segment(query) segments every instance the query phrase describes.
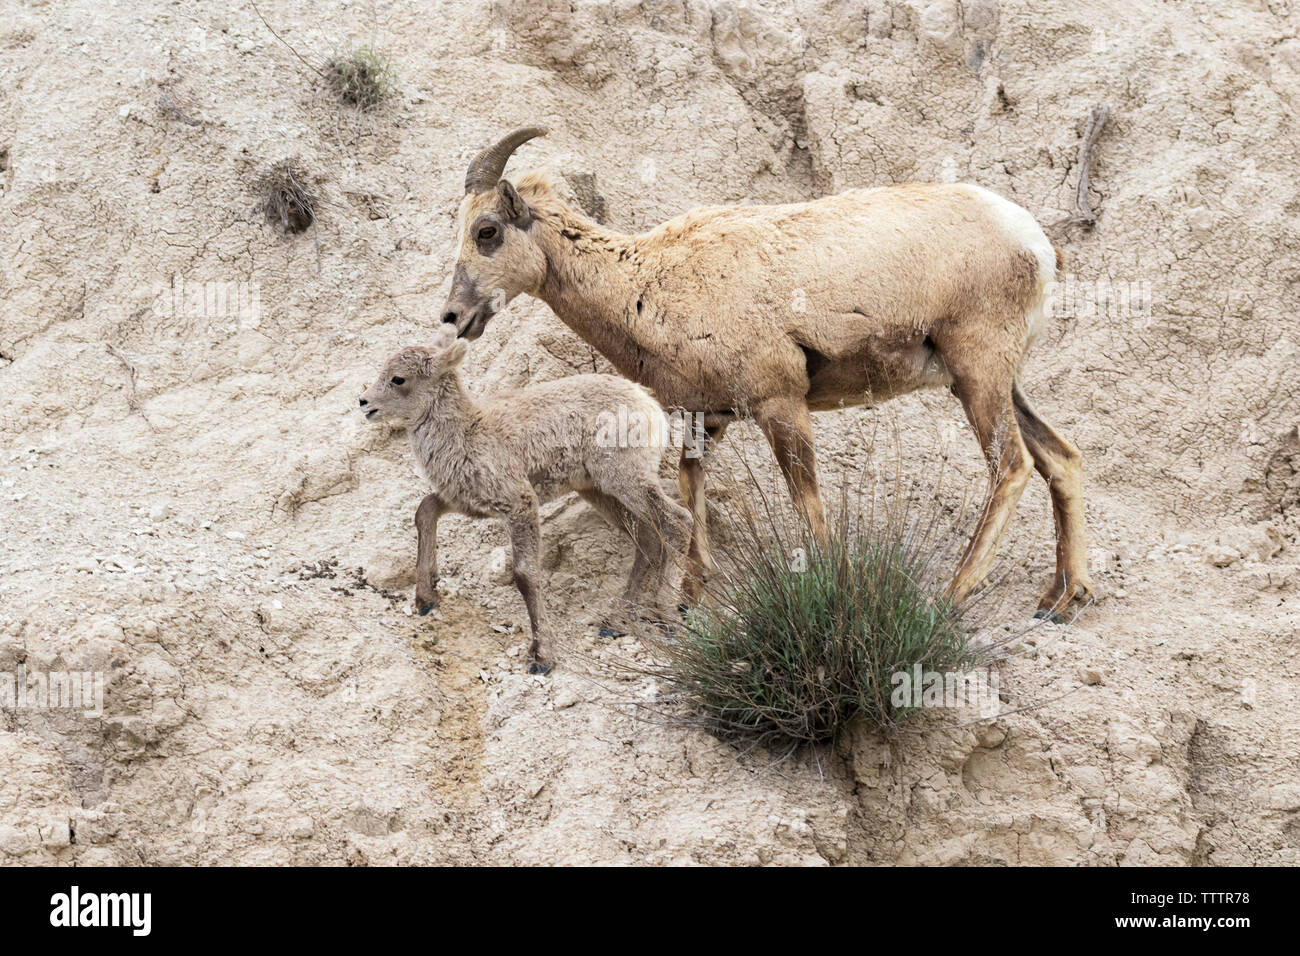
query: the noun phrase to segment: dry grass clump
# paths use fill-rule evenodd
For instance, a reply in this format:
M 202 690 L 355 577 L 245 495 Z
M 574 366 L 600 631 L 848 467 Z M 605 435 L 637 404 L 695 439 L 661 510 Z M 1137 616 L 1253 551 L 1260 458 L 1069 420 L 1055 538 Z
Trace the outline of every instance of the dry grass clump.
M 972 675 L 1002 658 L 1004 638 L 992 642 L 976 633 L 989 621 L 989 599 L 1002 593 L 997 579 L 959 608 L 941 596 L 965 539 L 956 517 L 968 509 L 943 500 L 941 471 L 930 475 L 935 484 L 929 493 L 864 476 L 847 484 L 830 512 L 830 544 L 819 546 L 805 521 L 791 512 L 783 487 L 767 488 L 748 466 L 714 485 L 731 485 L 737 493 L 710 503 L 710 537 L 717 566 L 706 583 L 703 599 L 675 626 L 639 629 L 636 638 L 648 648 L 654 663 L 631 668 L 654 677 L 660 689 L 650 709 L 668 724 L 700 727 L 743 746 L 783 749 L 831 741 L 853 720 L 873 730 L 892 732 L 917 711 L 916 700 L 897 693 L 900 674 Z
M 340 100 L 365 110 L 375 107 L 394 90 L 394 74 L 389 57 L 368 46 L 346 51 L 338 49 L 320 67 L 310 61 L 282 37 L 267 20 L 254 2 L 252 8 L 263 24 L 277 41 L 293 54 L 301 63 L 317 74 Z
M 308 176 L 297 158 L 282 160 L 274 164 L 260 176 L 255 187 L 257 193 L 262 197 L 257 209 L 265 214 L 270 221 L 279 223 L 284 233 L 300 233 L 312 226 L 316 220 L 316 209 L 320 201 L 319 197 L 311 187 Z
M 337 51 L 324 63 L 323 74 L 327 86 L 340 100 L 364 110 L 374 108 L 392 92 L 394 77 L 391 62 L 387 56 L 367 46 L 350 51 Z
M 687 703 L 719 736 L 748 738 L 764 745 L 777 742 L 818 743 L 830 740 L 853 718 L 879 729 L 892 729 L 915 709 L 892 702 L 892 675 L 921 666 L 925 671 L 964 672 L 978 662 L 960 611 L 941 596 L 930 572 L 926 541 L 904 525 L 871 526 L 861 515 L 846 507 L 833 519 L 830 545 L 821 548 L 803 527 L 791 535 L 743 516 L 725 548 L 729 568 L 711 588 L 711 599 L 689 612 L 673 639 L 662 642 L 667 682 L 677 700 Z

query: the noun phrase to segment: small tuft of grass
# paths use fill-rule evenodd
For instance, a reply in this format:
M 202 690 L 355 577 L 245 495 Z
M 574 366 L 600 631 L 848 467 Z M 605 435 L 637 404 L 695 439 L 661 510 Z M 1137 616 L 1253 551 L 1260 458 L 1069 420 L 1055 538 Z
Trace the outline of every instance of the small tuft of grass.
M 367 46 L 346 52 L 337 50 L 324 64 L 323 73 L 327 86 L 341 100 L 364 110 L 374 108 L 392 92 L 394 85 L 394 75 L 391 62 L 387 56 Z
M 274 164 L 260 176 L 255 188 L 262 198 L 256 209 L 265 213 L 270 221 L 279 223 L 284 233 L 300 233 L 311 227 L 316 222 L 316 209 L 320 198 L 311 187 L 309 177 L 297 159 L 284 159 Z

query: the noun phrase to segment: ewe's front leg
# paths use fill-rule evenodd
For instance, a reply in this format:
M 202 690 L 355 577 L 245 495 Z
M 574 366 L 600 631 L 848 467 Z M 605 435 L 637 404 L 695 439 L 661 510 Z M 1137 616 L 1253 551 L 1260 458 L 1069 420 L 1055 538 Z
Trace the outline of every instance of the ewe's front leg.
M 529 649 L 528 673 L 546 674 L 552 669 L 553 664 L 547 660 L 543 644 L 548 631 L 544 603 L 540 585 L 541 567 L 541 544 L 538 502 L 531 488 L 522 494 L 518 508 L 506 516 L 507 529 L 511 540 L 513 563 L 513 579 L 524 600 L 529 615 L 532 639 Z
M 754 409 L 754 417 L 767 439 L 785 479 L 796 509 L 807 522 L 816 542 L 824 548 L 829 544 L 829 533 L 818 485 L 810 414 L 806 403 L 800 399 L 779 399 L 767 402 Z
M 415 607 L 420 615 L 426 615 L 438 605 L 436 586 L 438 581 L 436 546 L 436 535 L 438 519 L 445 509 L 445 505 L 437 495 L 429 494 L 422 501 L 416 510 L 415 521 L 418 536 L 416 576 Z

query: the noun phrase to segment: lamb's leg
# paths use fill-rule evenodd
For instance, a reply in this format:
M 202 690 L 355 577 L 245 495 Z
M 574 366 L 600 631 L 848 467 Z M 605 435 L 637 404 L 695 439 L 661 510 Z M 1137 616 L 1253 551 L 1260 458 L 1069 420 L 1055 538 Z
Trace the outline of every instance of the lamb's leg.
M 426 615 L 438 605 L 436 586 L 438 581 L 436 534 L 438 521 L 446 506 L 436 494 L 429 494 L 421 502 L 416 511 L 415 520 L 418 541 L 417 548 L 415 607 L 419 614 Z
M 707 440 L 701 440 L 701 447 L 696 446 L 694 435 L 688 433 L 685 438 L 679 468 L 679 485 L 683 500 L 692 518 L 691 532 L 682 587 L 683 602 L 694 605 L 702 591 L 705 573 L 713 567 L 707 539 L 704 457 L 715 443 L 722 439 L 727 426 L 725 424 L 705 429 Z
M 623 615 L 632 613 L 633 609 L 644 602 L 649 574 L 654 569 L 659 567 L 663 557 L 659 554 L 662 548 L 655 533 L 632 515 L 614 497 L 593 488 L 578 493 L 606 518 L 611 524 L 627 533 L 634 543 L 635 553 L 633 564 L 621 600 L 620 614 L 607 618 L 602 624 L 599 633 L 602 637 L 616 636 L 624 632 Z
M 514 582 L 524 600 L 530 620 L 531 638 L 528 655 L 528 673 L 546 674 L 553 666 L 546 658 L 545 642 L 548 631 L 544 601 L 541 591 L 541 540 L 537 498 L 530 488 L 521 495 L 519 507 L 505 517 L 507 528 L 511 540 Z
M 630 477 L 626 484 L 606 489 L 634 518 L 641 529 L 641 548 L 655 552 L 657 577 L 652 611 L 662 614 L 662 608 L 658 607 L 658 592 L 671 583 L 675 557 L 686 551 L 692 530 L 692 515 L 688 510 L 670 499 L 663 491 L 654 473 Z
M 802 399 L 781 399 L 765 403 L 754 410 L 754 418 L 767 439 L 784 477 L 797 510 L 806 520 L 817 542 L 824 546 L 829 543 L 829 534 L 817 481 L 815 456 L 809 409 Z

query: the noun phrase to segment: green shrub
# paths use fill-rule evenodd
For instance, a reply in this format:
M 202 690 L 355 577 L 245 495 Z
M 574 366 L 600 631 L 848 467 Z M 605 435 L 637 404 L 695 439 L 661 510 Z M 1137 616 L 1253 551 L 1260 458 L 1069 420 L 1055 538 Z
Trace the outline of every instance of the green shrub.
M 826 742 L 851 720 L 859 718 L 875 729 L 892 729 L 915 708 L 892 705 L 892 675 L 920 664 L 924 671 L 964 672 L 981 663 L 961 611 L 939 595 L 952 566 L 938 515 L 921 520 L 894 513 L 881 515 L 874 498 L 861 510 L 854 510 L 846 495 L 832 520 L 829 547 L 818 547 L 803 521 L 778 517 L 766 497 L 758 508 L 746 503 L 736 513 L 715 509 L 719 534 L 712 536 L 718 567 L 708 584 L 704 600 L 671 633 L 651 640 L 661 664 L 657 675 L 671 690 L 664 700 L 686 707 L 698 722 L 725 738 L 740 738 L 762 746 Z
M 326 83 L 332 92 L 342 100 L 365 110 L 375 107 L 392 92 L 394 76 L 389 57 L 368 47 L 362 47 L 348 52 L 337 51 L 326 62 L 323 70 Z

